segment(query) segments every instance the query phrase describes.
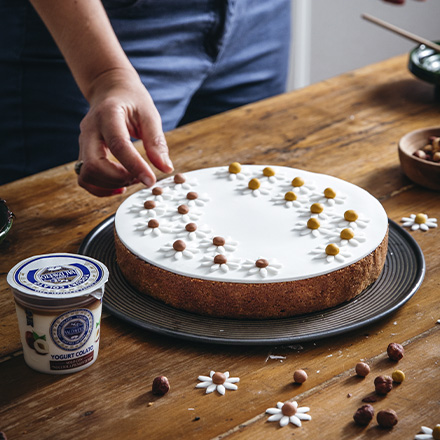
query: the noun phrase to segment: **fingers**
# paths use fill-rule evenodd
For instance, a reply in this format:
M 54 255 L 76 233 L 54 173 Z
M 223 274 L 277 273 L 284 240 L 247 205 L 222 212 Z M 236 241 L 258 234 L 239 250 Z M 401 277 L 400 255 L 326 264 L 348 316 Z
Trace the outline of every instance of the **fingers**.
M 156 168 L 165 173 L 171 173 L 174 169 L 172 162 L 169 156 L 169 149 L 162 129 L 161 118 L 156 110 L 153 112 L 148 112 L 148 118 L 141 119 L 141 136 L 147 156 L 151 162 Z

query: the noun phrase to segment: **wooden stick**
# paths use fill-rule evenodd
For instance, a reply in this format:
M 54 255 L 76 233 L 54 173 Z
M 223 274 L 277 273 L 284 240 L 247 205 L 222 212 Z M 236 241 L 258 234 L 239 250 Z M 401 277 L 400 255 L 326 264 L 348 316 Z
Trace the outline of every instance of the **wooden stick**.
M 389 23 L 365 13 L 361 15 L 361 17 L 371 22 L 389 30 L 411 40 L 424 45 L 432 49 L 437 52 L 440 52 L 440 45 L 433 42 L 424 38 L 409 32 Z

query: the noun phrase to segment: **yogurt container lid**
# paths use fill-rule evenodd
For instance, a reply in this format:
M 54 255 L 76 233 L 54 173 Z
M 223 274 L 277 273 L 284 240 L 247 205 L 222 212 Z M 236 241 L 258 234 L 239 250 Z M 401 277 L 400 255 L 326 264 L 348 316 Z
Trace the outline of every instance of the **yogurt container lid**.
M 104 290 L 103 286 L 107 282 L 109 274 L 107 267 L 97 260 L 86 256 L 66 253 L 58 253 L 33 256 L 18 263 L 8 273 L 7 280 L 11 288 L 23 295 L 48 299 L 65 299 L 91 295 L 101 299 Z

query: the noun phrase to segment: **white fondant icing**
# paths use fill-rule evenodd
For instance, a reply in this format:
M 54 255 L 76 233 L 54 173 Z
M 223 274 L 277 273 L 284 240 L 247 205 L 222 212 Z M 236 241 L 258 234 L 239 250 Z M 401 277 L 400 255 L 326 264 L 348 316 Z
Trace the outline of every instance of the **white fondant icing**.
M 150 199 L 151 190 L 142 190 L 126 199 L 116 213 L 115 226 L 119 238 L 128 249 L 142 259 L 166 270 L 194 278 L 245 283 L 265 283 L 296 280 L 322 275 L 352 264 L 370 254 L 384 239 L 388 226 L 387 215 L 378 200 L 357 186 L 333 177 L 285 167 L 271 166 L 284 180 L 263 187 L 269 191 L 268 197 L 254 197 L 250 194 L 242 195 L 243 180 L 228 180 L 228 167 L 203 169 L 183 174 L 187 182 L 198 183 L 196 191 L 209 197 L 204 206 L 190 207 L 190 213 L 197 209 L 197 220 L 187 217 L 187 221 L 206 226 L 207 234 L 194 234 L 190 240 L 182 215 L 176 215 L 178 207 L 190 188 L 184 192 L 177 188 L 172 176 L 155 185 L 165 189 L 164 194 L 176 194 L 170 199 L 162 199 L 161 204 L 166 204 L 166 214 L 157 216 L 160 225 L 164 221 L 170 232 L 162 232 L 158 237 L 152 234 L 143 237 L 140 231 L 135 231 L 140 219 L 138 213 L 130 211 L 129 207 L 136 203 L 142 205 L 145 200 Z M 338 240 L 331 241 L 327 235 L 319 234 L 316 238 L 311 234 L 303 236 L 292 228 L 300 222 L 306 223 L 311 216 L 310 206 L 316 198 L 322 201 L 324 188 L 334 188 L 340 203 L 331 205 L 323 204 L 327 218 L 319 218 L 322 227 L 338 237 L 342 228 L 330 221 L 328 217 L 343 219 L 344 212 L 349 209 L 363 213 L 362 218 L 368 220 L 362 231 L 363 240 L 358 240 L 357 246 L 345 246 Z M 293 206 L 289 210 L 282 205 L 275 205 L 273 200 L 286 189 L 297 176 L 314 183 L 315 189 L 300 195 L 306 197 L 306 201 L 300 208 Z M 202 266 L 205 255 L 213 260 L 214 247 L 212 241 L 213 237 L 225 237 L 230 248 L 224 252 L 228 260 L 234 262 L 241 261 L 236 269 L 227 272 L 209 271 L 210 266 Z M 265 277 L 259 272 L 249 273 L 248 261 L 255 262 L 261 255 L 270 263 L 276 260 L 280 267 Z M 243 165 L 241 173 L 246 174 L 246 181 L 260 177 L 264 166 Z M 331 259 L 325 252 L 326 246 L 333 241 L 340 249 L 339 254 Z M 172 245 L 179 238 L 185 242 L 187 248 L 182 252 L 176 252 Z M 209 241 L 209 247 L 203 247 L 204 239 Z

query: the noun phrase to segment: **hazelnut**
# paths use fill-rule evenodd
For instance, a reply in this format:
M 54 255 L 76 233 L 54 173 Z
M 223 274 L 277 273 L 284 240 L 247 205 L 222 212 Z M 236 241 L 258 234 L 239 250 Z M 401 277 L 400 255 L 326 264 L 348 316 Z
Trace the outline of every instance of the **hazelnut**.
M 359 362 L 356 364 L 355 371 L 358 376 L 365 377 L 370 373 L 370 369 L 369 365 L 363 362 Z
M 372 419 L 374 415 L 374 409 L 372 405 L 366 404 L 357 409 L 357 410 L 353 416 L 354 421 L 359 425 L 364 426 L 368 425 L 368 424 Z
M 396 412 L 394 410 L 388 409 L 389 410 L 384 410 L 380 411 L 377 415 L 377 421 L 380 427 L 385 428 L 391 428 L 395 425 L 397 424 L 398 420 Z
M 164 395 L 169 391 L 170 387 L 169 381 L 168 381 L 167 377 L 163 376 L 158 376 L 153 380 L 152 389 L 153 394 L 158 395 Z
M 379 376 L 374 379 L 375 390 L 377 394 L 384 395 L 388 393 L 392 390 L 393 386 L 393 381 L 391 377 L 387 376 Z
M 403 382 L 405 379 L 405 374 L 403 371 L 399 370 L 395 370 L 392 374 L 392 378 L 394 382 L 399 383 Z
M 295 371 L 293 376 L 294 380 L 294 382 L 300 384 L 304 383 L 307 379 L 308 377 L 307 373 L 303 370 L 300 369 Z
M 390 343 L 387 348 L 387 352 L 388 356 L 391 360 L 398 361 L 402 359 L 404 355 L 404 350 L 403 346 L 397 343 Z
M 418 151 L 414 152 L 414 156 L 415 156 L 421 159 L 425 159 L 426 160 L 428 156 L 425 152 L 426 151 L 420 150 L 416 150 Z
M 437 153 L 434 153 L 433 157 L 433 161 L 436 162 L 440 162 L 440 152 L 435 152 Z

